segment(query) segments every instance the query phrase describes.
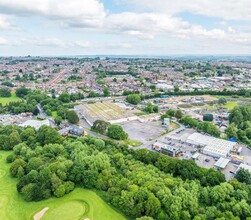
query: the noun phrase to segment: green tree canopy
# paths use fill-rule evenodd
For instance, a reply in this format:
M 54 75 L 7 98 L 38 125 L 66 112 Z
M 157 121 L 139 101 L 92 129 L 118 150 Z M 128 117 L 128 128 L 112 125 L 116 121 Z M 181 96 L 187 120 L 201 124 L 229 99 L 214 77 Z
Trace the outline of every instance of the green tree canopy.
M 79 122 L 79 118 L 76 112 L 72 110 L 70 111 L 68 111 L 67 116 L 68 121 L 73 124 L 78 124 Z
M 132 95 L 128 95 L 126 99 L 128 103 L 129 102 L 131 104 L 137 105 L 138 104 L 141 102 L 141 97 L 137 94 L 130 94 Z
M 111 125 L 108 129 L 108 137 L 118 140 L 126 140 L 128 137 L 128 135 L 123 129 L 120 125 Z

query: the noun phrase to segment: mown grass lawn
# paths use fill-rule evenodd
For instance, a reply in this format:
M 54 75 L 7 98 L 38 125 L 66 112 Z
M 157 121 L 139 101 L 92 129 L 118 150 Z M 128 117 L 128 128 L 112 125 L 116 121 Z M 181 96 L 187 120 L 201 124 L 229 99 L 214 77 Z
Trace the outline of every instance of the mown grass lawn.
M 93 191 L 80 188 L 77 188 L 72 192 L 65 196 L 61 198 L 52 198 L 44 201 L 36 202 L 28 202 L 24 201 L 21 195 L 16 191 L 16 187 L 17 179 L 11 177 L 9 173 L 9 169 L 10 165 L 5 162 L 7 157 L 11 152 L 0 151 L 0 219 L 9 220 L 32 220 L 34 215 L 38 212 L 47 207 L 49 208 L 42 218 L 42 220 L 54 220 L 58 219 L 63 220 L 80 220 L 88 218 L 91 220 L 113 220 L 115 219 L 124 220 L 128 219 L 110 206 L 104 201 Z
M 4 106 L 10 103 L 11 102 L 17 102 L 22 100 L 20 98 L 16 96 L 15 92 L 10 93 L 13 95 L 10 97 L 0 97 L 0 103 Z

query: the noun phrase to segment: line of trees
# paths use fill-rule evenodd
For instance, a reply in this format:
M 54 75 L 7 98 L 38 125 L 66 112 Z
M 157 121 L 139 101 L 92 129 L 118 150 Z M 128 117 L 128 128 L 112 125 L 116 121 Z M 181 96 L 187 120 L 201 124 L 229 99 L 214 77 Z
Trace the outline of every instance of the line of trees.
M 209 134 L 215 137 L 220 137 L 220 132 L 218 128 L 211 122 L 207 121 L 201 122 L 196 119 L 195 119 L 188 115 L 184 115 L 180 120 L 181 123 L 187 126 L 189 126 L 196 129 L 200 132 L 204 132 Z
M 225 89 L 221 91 L 217 90 L 196 90 L 196 89 L 192 91 L 185 91 L 179 90 L 175 92 L 168 92 L 158 93 L 147 95 L 145 95 L 141 98 L 148 99 L 155 98 L 159 98 L 160 96 L 160 95 L 179 96 L 184 96 L 201 95 L 210 95 L 229 96 L 236 96 L 234 97 L 243 96 L 247 96 L 249 97 L 251 93 L 251 90 L 244 89 L 236 90 L 229 90 Z

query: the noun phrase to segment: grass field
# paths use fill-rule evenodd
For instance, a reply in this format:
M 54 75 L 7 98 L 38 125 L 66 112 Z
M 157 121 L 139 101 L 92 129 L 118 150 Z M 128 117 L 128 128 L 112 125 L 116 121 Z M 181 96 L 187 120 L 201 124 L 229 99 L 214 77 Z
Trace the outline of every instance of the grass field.
M 238 105 L 237 102 L 226 102 L 228 103 L 224 104 L 224 108 L 225 107 L 229 110 L 231 110 Z
M 15 93 L 14 92 L 10 93 L 13 95 L 10 97 L 0 97 L 0 104 L 1 102 L 3 106 L 4 106 L 10 103 L 10 102 L 14 102 L 21 101 L 21 99 L 17 97 Z
M 125 143 L 133 147 L 136 147 L 142 145 L 142 143 L 138 141 L 127 139 L 129 140 L 124 141 Z
M 128 219 L 118 212 L 106 203 L 93 191 L 80 188 L 76 188 L 73 192 L 61 198 L 52 198 L 44 201 L 36 202 L 28 202 L 24 201 L 21 195 L 16 191 L 16 187 L 17 179 L 13 178 L 9 175 L 9 169 L 10 165 L 5 162 L 7 156 L 11 153 L 9 152 L 0 151 L 0 219 L 7 220 L 32 220 L 34 215 L 38 212 L 47 207 L 49 208 L 42 218 L 42 220 L 54 220 L 58 219 L 63 220 L 83 220 L 87 218 L 91 220 L 113 220 L 115 219 L 124 220 Z

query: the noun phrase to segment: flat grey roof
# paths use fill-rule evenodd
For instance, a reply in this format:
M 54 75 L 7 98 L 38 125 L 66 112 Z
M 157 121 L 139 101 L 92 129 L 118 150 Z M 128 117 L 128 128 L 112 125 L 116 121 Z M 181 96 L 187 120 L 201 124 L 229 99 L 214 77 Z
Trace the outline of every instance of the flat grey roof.
M 226 159 L 222 157 L 215 163 L 216 168 L 217 167 L 223 169 L 226 167 L 230 160 L 228 159 Z

